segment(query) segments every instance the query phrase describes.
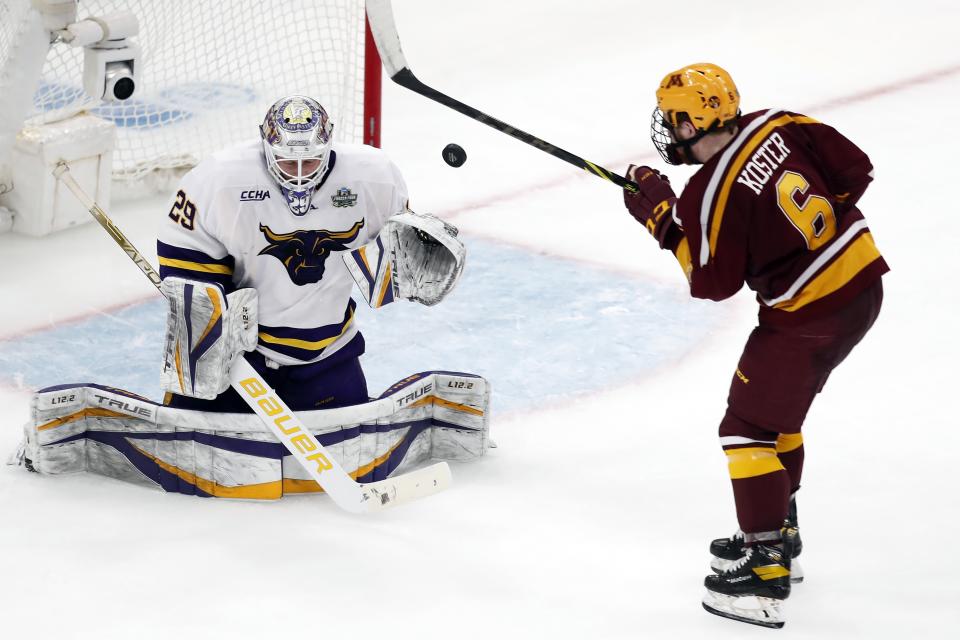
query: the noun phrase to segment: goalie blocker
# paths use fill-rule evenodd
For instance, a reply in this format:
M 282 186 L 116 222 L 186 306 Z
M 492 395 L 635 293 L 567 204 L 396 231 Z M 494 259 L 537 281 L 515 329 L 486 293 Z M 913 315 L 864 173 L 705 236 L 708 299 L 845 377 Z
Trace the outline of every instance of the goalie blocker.
M 242 353 L 254 350 L 257 345 L 258 316 L 257 291 L 251 288 L 244 288 L 225 295 L 218 284 L 169 276 L 162 281 L 161 290 L 169 303 L 161 384 L 162 391 L 211 401 L 230 387 L 230 368 Z
M 320 487 L 254 414 L 213 414 L 163 406 L 126 391 L 94 384 L 50 386 L 33 396 L 31 422 L 26 425 L 23 461 L 30 471 L 53 475 L 87 471 L 135 483 L 158 486 L 166 491 L 198 496 L 249 499 L 277 499 L 284 495 L 318 492 Z M 302 422 L 358 483 L 373 482 L 410 470 L 429 459 L 465 461 L 480 457 L 489 449 L 489 385 L 484 378 L 467 373 L 427 372 L 411 375 L 392 386 L 377 399 L 365 404 L 334 409 L 297 412 Z

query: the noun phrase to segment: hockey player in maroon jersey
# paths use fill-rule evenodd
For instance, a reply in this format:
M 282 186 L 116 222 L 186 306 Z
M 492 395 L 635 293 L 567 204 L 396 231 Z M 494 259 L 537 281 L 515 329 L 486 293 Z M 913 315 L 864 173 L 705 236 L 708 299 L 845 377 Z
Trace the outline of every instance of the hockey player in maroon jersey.
M 737 293 L 744 284 L 756 292 L 760 315 L 732 377 L 727 410 L 718 430 L 728 461 L 740 530 L 730 538 L 712 542 L 714 574 L 706 577 L 704 606 L 710 613 L 765 626 L 780 627 L 784 623 L 779 605 L 800 578 L 794 558 L 799 552 L 795 494 L 799 488 L 804 454 L 801 428 L 809 407 L 830 373 L 865 335 L 878 315 L 882 299 L 881 275 L 888 269 L 856 204 L 872 179 L 872 163 L 856 145 L 832 128 L 806 116 L 774 108 L 741 115 L 738 92 L 729 74 L 715 65 L 700 62 L 667 74 L 658 88 L 650 135 L 664 160 L 671 164 L 701 164 L 678 198 L 666 177 L 648 166 L 630 166 L 627 175 L 639 185 L 638 193 L 623 192 L 627 209 L 682 266 L 693 296 L 720 301 Z

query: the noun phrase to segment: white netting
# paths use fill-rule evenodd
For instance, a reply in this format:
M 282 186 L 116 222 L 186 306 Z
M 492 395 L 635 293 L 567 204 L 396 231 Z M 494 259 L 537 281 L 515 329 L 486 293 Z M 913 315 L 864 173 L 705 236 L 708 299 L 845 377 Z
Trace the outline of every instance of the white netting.
M 0 63 L 4 62 L 9 58 L 19 31 L 30 8 L 30 3 L 26 0 L 13 2 L 4 0 L 0 2 Z
M 95 103 L 82 92 L 83 50 L 63 44 L 54 44 L 46 60 L 43 79 L 35 95 L 29 124 L 55 121 L 84 109 L 117 124 L 118 138 L 114 158 L 114 178 L 133 180 L 155 170 L 191 166 L 213 151 L 258 135 L 257 128 L 270 104 L 286 94 L 301 93 L 316 98 L 332 114 L 338 140 L 357 142 L 362 138 L 364 27 L 364 0 L 284 0 L 278 3 L 246 0 L 80 0 L 77 20 L 124 10 L 132 11 L 139 19 L 140 33 L 134 39 L 143 50 L 136 96 L 123 103 Z M 30 0 L 0 0 L 0 70 L 16 14 L 29 10 Z
M 12 190 L 11 152 L 14 146 L 17 134 L 31 106 L 32 87 L 40 72 L 48 45 L 48 36 L 37 15 L 30 12 L 30 6 L 27 2 L 10 3 L 0 0 L 0 196 Z

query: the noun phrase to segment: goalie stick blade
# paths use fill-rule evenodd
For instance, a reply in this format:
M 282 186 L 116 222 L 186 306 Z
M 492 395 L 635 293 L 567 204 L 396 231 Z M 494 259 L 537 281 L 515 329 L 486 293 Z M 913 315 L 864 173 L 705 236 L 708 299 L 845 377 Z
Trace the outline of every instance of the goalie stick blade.
M 371 512 L 380 511 L 443 491 L 450 486 L 452 478 L 448 464 L 444 461 L 405 474 L 372 483 L 362 485 L 364 512 Z
M 777 599 L 754 596 L 733 596 L 722 594 L 708 590 L 702 601 L 703 608 L 710 613 L 737 621 L 769 628 L 783 628 L 785 621 L 782 610 L 782 601 Z

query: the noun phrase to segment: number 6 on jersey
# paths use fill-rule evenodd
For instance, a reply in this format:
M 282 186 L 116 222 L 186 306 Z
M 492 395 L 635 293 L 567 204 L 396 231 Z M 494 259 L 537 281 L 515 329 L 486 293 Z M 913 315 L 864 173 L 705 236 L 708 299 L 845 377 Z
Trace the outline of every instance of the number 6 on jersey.
M 809 250 L 816 250 L 835 236 L 837 227 L 835 213 L 829 201 L 821 196 L 811 195 L 800 205 L 796 199 L 796 194 L 804 195 L 810 186 L 808 181 L 798 173 L 786 170 L 776 184 L 779 208 L 803 236 Z

